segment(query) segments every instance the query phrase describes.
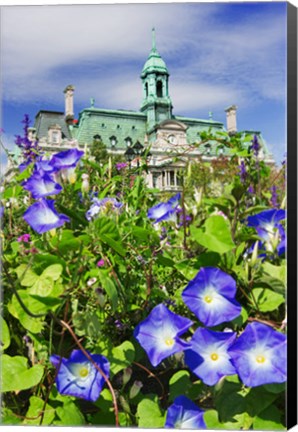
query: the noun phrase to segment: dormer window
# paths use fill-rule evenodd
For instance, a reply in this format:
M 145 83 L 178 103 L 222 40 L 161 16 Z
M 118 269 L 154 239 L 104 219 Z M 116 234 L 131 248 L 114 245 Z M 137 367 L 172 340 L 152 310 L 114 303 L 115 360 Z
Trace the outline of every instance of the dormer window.
M 125 140 L 126 147 L 130 147 L 132 143 L 132 141 L 130 137 L 127 137 Z
M 117 142 L 117 140 L 115 136 L 111 136 L 113 137 L 110 137 L 110 143 L 112 148 L 114 148 L 116 146 Z
M 53 125 L 49 127 L 48 132 L 48 139 L 51 144 L 60 144 L 62 140 L 62 138 L 61 127 L 58 125 Z
M 174 144 L 178 143 L 177 142 L 176 136 L 174 135 L 169 135 L 168 139 L 169 143 Z
M 93 139 L 95 139 L 93 140 L 98 142 L 101 141 L 101 136 L 99 134 L 95 134 L 97 135 L 94 135 Z
M 207 155 L 210 155 L 211 149 L 211 145 L 210 144 L 206 144 L 205 146 Z

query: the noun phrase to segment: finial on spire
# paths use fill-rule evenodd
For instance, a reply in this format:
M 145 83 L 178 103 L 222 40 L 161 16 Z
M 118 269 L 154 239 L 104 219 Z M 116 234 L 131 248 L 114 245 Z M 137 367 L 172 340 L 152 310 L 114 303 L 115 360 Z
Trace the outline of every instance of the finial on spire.
M 152 31 L 152 50 L 156 50 L 156 44 L 155 33 L 155 29 L 153 26 Z

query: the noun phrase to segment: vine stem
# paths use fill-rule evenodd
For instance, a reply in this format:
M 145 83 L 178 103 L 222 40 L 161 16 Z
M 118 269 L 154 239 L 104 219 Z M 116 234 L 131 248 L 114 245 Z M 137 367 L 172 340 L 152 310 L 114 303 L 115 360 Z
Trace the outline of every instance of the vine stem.
M 148 369 L 146 367 L 139 363 L 135 361 L 133 361 L 133 364 L 137 365 L 139 367 L 144 370 L 148 373 L 149 377 L 152 377 L 156 379 L 160 386 L 162 390 L 162 397 L 160 398 L 164 398 L 165 396 L 165 390 L 163 385 L 159 378 Z
M 119 426 L 119 414 L 117 402 L 115 392 L 110 381 L 107 376 L 103 371 L 94 361 L 91 356 L 84 348 L 81 344 L 77 337 L 74 333 L 72 329 L 69 324 L 62 320 L 59 320 L 60 324 L 65 328 L 67 329 L 78 346 L 85 356 L 93 365 L 101 375 L 104 379 L 111 393 L 113 401 L 115 416 L 115 422 L 116 426 Z

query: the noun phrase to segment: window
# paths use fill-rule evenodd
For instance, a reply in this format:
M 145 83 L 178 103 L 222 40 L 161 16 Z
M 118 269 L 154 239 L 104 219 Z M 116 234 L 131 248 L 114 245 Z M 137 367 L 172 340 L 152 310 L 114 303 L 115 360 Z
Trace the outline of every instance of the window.
M 117 143 L 117 140 L 115 136 L 111 136 L 113 137 L 110 137 L 110 143 L 112 147 L 115 147 Z
M 145 93 L 147 99 L 148 96 L 148 83 L 146 83 L 145 86 Z
M 58 144 L 59 142 L 59 132 L 57 131 L 52 131 L 52 143 L 54 144 Z
M 174 171 L 170 171 L 170 186 L 175 186 L 175 173 Z
M 132 143 L 132 141 L 130 137 L 128 137 L 125 139 L 125 143 L 127 147 L 130 147 Z
M 101 141 L 101 136 L 99 134 L 95 134 L 97 135 L 94 135 L 93 139 L 96 141 Z
M 161 173 L 159 172 L 153 172 L 152 175 L 152 184 L 153 188 L 155 188 L 159 187 L 158 180 L 159 178 Z
M 175 136 L 174 135 L 170 135 L 168 138 L 169 142 L 172 144 L 176 144 L 177 140 Z
M 156 93 L 157 97 L 163 97 L 162 86 L 162 81 L 158 80 L 160 81 L 157 81 L 156 86 Z

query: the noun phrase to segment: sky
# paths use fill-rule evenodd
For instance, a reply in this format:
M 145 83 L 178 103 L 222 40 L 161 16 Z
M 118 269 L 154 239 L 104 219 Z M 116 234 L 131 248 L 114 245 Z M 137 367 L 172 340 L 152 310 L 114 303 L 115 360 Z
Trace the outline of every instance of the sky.
M 70 5 L 2 6 L 0 27 L 1 45 L 0 65 L 2 81 L 1 94 L 1 116 L 2 140 L 8 149 L 13 149 L 15 134 L 22 134 L 22 120 L 25 114 L 29 114 L 33 126 L 35 116 L 40 109 L 64 111 L 64 88 L 71 83 L 75 87 L 74 104 L 76 119 L 81 110 L 90 106 L 90 98 L 95 98 L 95 107 L 102 108 L 139 110 L 142 100 L 141 71 L 151 49 L 151 28 L 156 27 L 156 46 L 170 72 L 169 90 L 173 105 L 173 114 L 206 119 L 212 110 L 213 119 L 226 124 L 225 108 L 233 104 L 237 105 L 237 130 L 260 130 L 277 164 L 283 161 L 286 149 L 286 2 L 267 2 L 206 3 L 179 3 Z

